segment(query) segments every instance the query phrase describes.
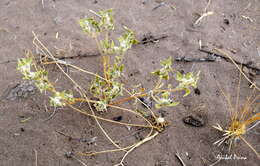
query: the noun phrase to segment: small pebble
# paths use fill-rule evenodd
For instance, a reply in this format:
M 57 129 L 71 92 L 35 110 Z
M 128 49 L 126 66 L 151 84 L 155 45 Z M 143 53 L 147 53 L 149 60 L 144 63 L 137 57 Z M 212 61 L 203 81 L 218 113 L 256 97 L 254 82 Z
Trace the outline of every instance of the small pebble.
M 20 134 L 18 133 L 14 133 L 14 136 L 20 136 Z
M 73 152 L 66 152 L 65 155 L 66 158 L 72 158 L 73 154 Z
M 121 116 L 116 116 L 118 117 L 114 117 L 113 120 L 116 121 L 120 121 L 124 118 Z
M 201 93 L 199 89 L 197 87 L 196 89 L 195 87 L 194 92 L 196 95 L 200 95 Z
M 229 20 L 225 18 L 224 20 L 224 24 L 229 25 L 230 24 Z
M 159 160 L 161 161 L 156 161 L 155 166 L 167 166 L 168 164 L 169 163 L 165 160 Z
M 201 116 L 197 115 L 190 115 L 188 116 L 183 118 L 183 122 L 188 125 L 195 127 L 203 127 L 205 125 L 205 121 L 204 120 Z

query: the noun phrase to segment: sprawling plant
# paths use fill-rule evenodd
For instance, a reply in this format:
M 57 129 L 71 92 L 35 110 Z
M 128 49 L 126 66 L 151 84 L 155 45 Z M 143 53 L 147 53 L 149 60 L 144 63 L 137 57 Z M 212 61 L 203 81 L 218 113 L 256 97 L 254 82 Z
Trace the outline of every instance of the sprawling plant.
M 159 78 L 153 89 L 146 92 L 133 94 L 129 97 L 116 101 L 116 98 L 124 95 L 123 90 L 124 86 L 120 79 L 121 76 L 124 69 L 124 64 L 121 64 L 125 54 L 133 45 L 138 43 L 135 37 L 135 33 L 130 29 L 124 26 L 125 32 L 114 41 L 109 35 L 115 29 L 114 22 L 113 13 L 112 9 L 108 9 L 94 14 L 98 17 L 97 18 L 91 17 L 80 19 L 79 24 L 84 32 L 95 40 L 103 61 L 103 77 L 96 74 L 89 87 L 89 91 L 93 97 L 99 99 L 93 104 L 97 111 L 106 111 L 109 104 L 122 103 L 119 101 L 126 101 L 134 98 L 147 96 L 153 100 L 156 108 L 177 106 L 178 102 L 173 98 L 173 93 L 177 91 L 185 91 L 184 97 L 185 96 L 189 95 L 192 87 L 196 88 L 199 77 L 199 72 L 196 74 L 190 72 L 186 74 L 176 71 L 172 67 L 172 59 L 171 57 L 160 62 L 161 68 L 151 73 Z M 64 91 L 60 92 L 56 91 L 53 84 L 48 79 L 48 72 L 37 64 L 33 56 L 28 52 L 26 58 L 23 58 L 18 61 L 18 70 L 24 75 L 24 79 L 33 80 L 41 93 L 47 90 L 52 91 L 53 95 L 50 99 L 50 104 L 55 107 L 64 106 L 75 103 L 76 100 L 74 98 L 71 90 L 68 92 Z M 173 77 L 179 83 L 174 89 L 172 84 L 165 84 Z M 51 57 L 52 60 L 61 65 L 67 65 L 62 61 Z
M 48 91 L 50 95 L 50 105 L 54 107 L 61 107 L 68 106 L 74 110 L 89 116 L 95 117 L 96 121 L 98 119 L 123 125 L 133 126 L 146 127 L 160 131 L 164 129 L 167 123 L 163 117 L 155 115 L 158 113 L 152 111 L 152 107 L 148 107 L 151 113 L 152 118 L 148 118 L 142 113 L 138 109 L 134 110 L 127 108 L 123 108 L 118 105 L 129 100 L 136 99 L 136 101 L 141 101 L 145 106 L 146 104 L 139 99 L 146 97 L 152 100 L 155 104 L 156 109 L 163 107 L 170 107 L 175 106 L 179 103 L 174 95 L 175 92 L 184 92 L 184 97 L 190 94 L 191 88 L 196 87 L 199 77 L 199 72 L 195 74 L 191 72 L 184 74 L 173 69 L 172 66 L 172 59 L 169 58 L 160 62 L 161 68 L 151 73 L 159 79 L 151 90 L 133 91 L 135 93 L 130 93 L 121 81 L 121 77 L 124 70 L 123 60 L 126 53 L 134 44 L 139 44 L 135 37 L 135 33 L 130 29 L 124 26 L 124 33 L 115 40 L 110 37 L 115 28 L 112 8 L 97 13 L 93 13 L 97 16 L 80 19 L 79 24 L 83 31 L 95 41 L 100 55 L 102 56 L 103 70 L 102 74 L 94 74 L 94 73 L 75 66 L 53 56 L 49 50 L 43 45 L 35 34 L 34 43 L 44 56 L 40 58 L 36 58 L 28 51 L 25 58 L 19 59 L 17 69 L 23 74 L 23 78 L 29 80 L 33 80 L 37 88 L 42 92 Z M 97 117 L 91 107 L 94 106 L 95 110 L 104 112 L 111 108 L 119 109 L 130 112 L 144 119 L 149 125 L 134 124 L 130 124 L 122 122 L 118 122 L 98 117 Z M 76 87 L 78 95 L 73 95 L 73 89 L 60 91 L 55 88 L 55 83 L 49 81 L 48 73 L 45 69 L 46 64 L 55 64 L 60 70 Z M 90 74 L 93 78 L 89 86 L 87 91 L 83 88 L 64 71 L 61 66 L 71 67 L 86 74 Z M 93 114 L 88 113 L 76 107 L 78 102 L 88 102 Z M 156 136 L 158 132 L 151 135 L 152 131 L 138 146 Z M 175 87 L 169 82 L 175 79 L 178 85 Z M 131 151 L 137 145 L 123 149 Z M 114 145 L 120 149 L 118 145 L 117 145 L 105 134 Z M 89 98 L 95 98 L 92 100 Z

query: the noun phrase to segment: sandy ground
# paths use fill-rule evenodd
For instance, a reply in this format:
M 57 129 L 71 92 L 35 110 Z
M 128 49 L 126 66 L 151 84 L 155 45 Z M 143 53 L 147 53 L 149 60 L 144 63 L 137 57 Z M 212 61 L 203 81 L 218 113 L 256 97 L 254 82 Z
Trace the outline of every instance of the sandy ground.
M 72 111 L 67 108 L 59 110 L 53 118 L 47 121 L 43 121 L 51 115 L 51 111 L 46 111 L 47 98 L 42 95 L 28 83 L 23 83 L 21 75 L 16 69 L 16 60 L 23 57 L 25 48 L 36 52 L 32 42 L 33 37 L 32 31 L 38 34 L 40 38 L 51 51 L 61 50 L 64 56 L 76 56 L 80 54 L 95 54 L 97 50 L 93 41 L 82 32 L 78 24 L 80 18 L 91 15 L 89 9 L 96 11 L 113 7 L 118 29 L 114 32 L 119 35 L 122 31 L 122 26 L 126 25 L 135 31 L 138 39 L 142 40 L 146 34 L 156 37 L 167 36 L 157 42 L 137 45 L 127 53 L 125 60 L 126 68 L 125 77 L 128 87 L 135 84 L 142 83 L 145 88 L 150 88 L 155 79 L 149 73 L 159 67 L 159 61 L 170 56 L 175 59 L 179 57 L 194 58 L 208 57 L 205 53 L 199 52 L 199 41 L 205 46 L 212 46 L 228 50 L 231 56 L 241 62 L 260 68 L 260 0 L 254 0 L 212 0 L 206 11 L 214 11 L 213 15 L 204 18 L 198 27 L 192 26 L 198 17 L 197 13 L 203 14 L 207 5 L 207 0 L 176 0 L 172 1 L 152 0 L 75 0 L 44 0 L 44 6 L 41 0 L 0 0 L 0 92 L 1 96 L 0 111 L 0 166 L 51 166 L 82 165 L 77 159 L 81 160 L 89 166 L 107 166 L 117 164 L 120 160 L 124 153 L 110 153 L 89 157 L 74 156 L 78 159 L 68 158 L 63 154 L 70 152 L 89 151 L 110 149 L 114 148 L 96 125 L 93 119 Z M 221 93 L 221 89 L 225 90 L 231 97 L 234 104 L 237 96 L 236 90 L 239 80 L 239 73 L 233 65 L 220 58 L 213 62 L 174 62 L 174 69 L 186 71 L 201 71 L 201 77 L 198 87 L 200 91 L 200 95 L 193 93 L 187 98 L 179 99 L 183 103 L 174 108 L 161 110 L 171 125 L 154 139 L 133 151 L 125 160 L 124 166 L 181 166 L 180 162 L 175 155 L 178 150 L 186 166 L 208 166 L 218 160 L 216 156 L 225 154 L 237 155 L 241 159 L 221 160 L 215 165 L 228 166 L 259 166 L 259 160 L 253 152 L 242 142 L 238 142 L 237 146 L 228 154 L 226 148 L 213 146 L 214 142 L 221 137 L 221 133 L 213 129 L 212 125 L 219 123 L 224 125 L 229 123 L 229 108 L 227 102 Z M 137 132 L 138 128 L 133 128 L 129 131 L 124 127 L 102 122 L 105 129 L 114 140 L 123 139 L 125 145 L 143 138 L 148 131 L 144 130 Z M 76 64 L 92 72 L 100 72 L 102 68 L 99 57 L 92 57 L 69 59 L 72 64 Z M 184 124 L 182 119 L 192 114 L 200 114 L 205 124 L 201 127 L 194 127 Z M 260 128 L 256 127 L 244 137 L 260 152 L 259 137 Z M 242 78 L 240 88 L 239 103 L 243 105 L 247 96 L 252 93 L 247 81 Z M 112 111 L 101 116 L 111 119 L 118 116 L 123 116 L 122 121 L 126 122 L 135 118 L 124 113 Z M 75 138 L 84 138 L 89 139 L 96 137 L 95 143 L 91 144 L 74 139 L 70 139 L 56 131 L 64 133 Z M 50 67 L 52 79 L 62 80 L 62 76 L 57 69 Z M 90 80 L 84 75 L 78 75 L 75 79 L 81 82 Z M 70 85 L 65 82 L 58 86 L 68 88 Z M 259 83 L 259 71 L 255 77 L 255 81 Z M 22 124 L 20 120 L 31 118 Z M 58 31 L 59 39 L 55 38 Z M 199 110 L 195 108 L 203 105 Z

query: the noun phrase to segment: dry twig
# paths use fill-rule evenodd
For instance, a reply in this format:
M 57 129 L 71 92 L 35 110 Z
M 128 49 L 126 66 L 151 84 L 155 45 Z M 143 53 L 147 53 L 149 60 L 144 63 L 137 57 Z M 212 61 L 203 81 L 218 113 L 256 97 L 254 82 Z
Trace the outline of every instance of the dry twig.
M 44 0 L 41 0 L 42 6 L 43 10 L 45 6 Z
M 208 166 L 214 166 L 222 160 L 220 159 L 218 159 L 218 160 Z
M 176 156 L 183 166 L 187 166 L 186 165 L 180 156 L 179 152 L 177 151 L 175 155 L 176 155 Z
M 37 155 L 37 151 L 38 150 L 34 149 L 35 155 L 35 166 L 38 166 L 38 160 L 37 157 L 38 159 Z
M 200 23 L 204 17 L 206 17 L 214 14 L 214 12 L 212 11 L 208 11 L 210 12 L 206 12 L 201 15 L 195 22 L 193 25 L 194 27 Z
M 207 10 L 210 4 L 211 4 L 211 0 L 208 0 L 208 2 L 204 10 L 206 13 L 207 11 Z

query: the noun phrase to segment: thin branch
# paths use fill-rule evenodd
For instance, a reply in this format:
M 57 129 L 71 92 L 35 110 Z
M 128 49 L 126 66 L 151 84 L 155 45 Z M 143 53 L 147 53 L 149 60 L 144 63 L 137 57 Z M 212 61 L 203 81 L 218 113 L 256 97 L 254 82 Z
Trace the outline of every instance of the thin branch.
M 204 10 L 206 13 L 207 11 L 207 10 L 211 3 L 211 0 L 208 0 L 208 2 Z
M 186 165 L 180 156 L 179 152 L 177 151 L 175 155 L 181 163 L 183 166 L 187 166 Z
M 259 124 L 260 124 L 260 121 L 257 121 L 254 125 L 247 129 L 247 131 L 249 131 L 255 127 Z
M 250 143 L 246 141 L 246 139 L 241 136 L 239 136 L 250 148 L 257 156 L 260 160 L 260 155 L 253 147 Z
M 35 166 L 38 166 L 38 158 L 37 151 L 38 150 L 34 149 L 35 155 Z
M 206 17 L 214 14 L 214 12 L 210 11 L 208 12 L 206 12 L 201 15 L 195 22 L 193 25 L 194 27 L 200 23 L 204 17 Z
M 136 144 L 129 150 L 128 150 L 121 160 L 120 163 L 115 165 L 116 166 L 124 165 L 123 164 L 124 159 L 125 161 L 126 156 L 136 148 L 147 142 L 151 140 L 159 134 L 160 133 L 156 132 L 154 134 L 149 137 L 146 138 Z
M 45 5 L 44 0 L 41 0 L 43 10 L 45 7 Z
M 214 166 L 221 161 L 221 158 L 219 159 L 213 163 L 208 166 Z
M 259 92 L 260 90 L 260 88 L 247 77 L 246 75 L 238 65 L 237 61 L 233 60 L 229 55 L 222 50 L 220 49 L 215 48 L 214 50 L 215 50 L 220 53 L 222 54 L 230 60 L 236 67 L 239 71 L 247 80 L 247 81 L 251 83 L 253 87 L 254 86 Z M 243 65 L 241 62 L 240 65 Z

